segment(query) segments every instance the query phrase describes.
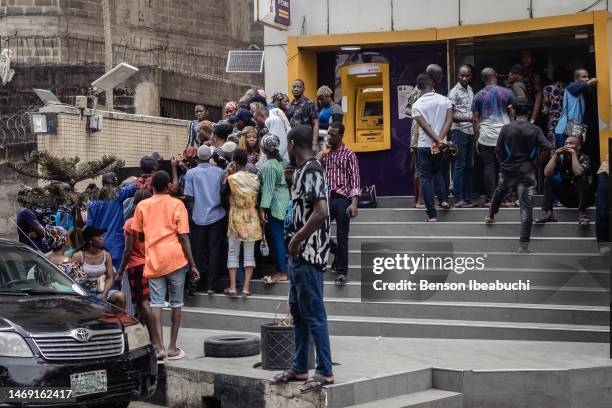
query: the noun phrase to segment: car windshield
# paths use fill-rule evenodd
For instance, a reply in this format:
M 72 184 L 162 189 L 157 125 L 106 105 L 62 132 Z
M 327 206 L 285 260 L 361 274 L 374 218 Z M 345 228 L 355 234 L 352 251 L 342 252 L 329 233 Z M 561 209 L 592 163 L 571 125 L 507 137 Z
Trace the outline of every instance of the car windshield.
M 14 246 L 2 246 L 0 249 L 0 295 L 9 293 L 20 294 L 84 294 L 81 288 L 65 275 L 57 268 L 36 252 L 22 247 Z

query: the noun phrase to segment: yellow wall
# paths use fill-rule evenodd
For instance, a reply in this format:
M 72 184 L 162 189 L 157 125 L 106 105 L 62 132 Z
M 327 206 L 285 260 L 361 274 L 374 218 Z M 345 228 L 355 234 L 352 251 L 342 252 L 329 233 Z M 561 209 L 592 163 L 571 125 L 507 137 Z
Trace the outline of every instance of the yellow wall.
M 316 52 L 327 49 L 336 49 L 343 45 L 360 45 L 365 46 L 392 45 L 422 42 L 432 42 L 491 35 L 589 25 L 593 26 L 595 38 L 595 54 L 597 75 L 599 82 L 597 89 L 600 124 L 600 150 L 602 160 L 608 153 L 608 138 L 612 137 L 610 126 L 612 118 L 611 90 L 610 85 L 612 59 L 609 39 L 612 34 L 612 21 L 607 11 L 596 11 L 585 13 L 493 23 L 433 29 L 366 33 L 360 33 L 288 37 L 288 78 L 290 90 L 292 80 L 300 76 L 306 83 L 308 97 L 314 99 L 316 92 L 317 71 Z

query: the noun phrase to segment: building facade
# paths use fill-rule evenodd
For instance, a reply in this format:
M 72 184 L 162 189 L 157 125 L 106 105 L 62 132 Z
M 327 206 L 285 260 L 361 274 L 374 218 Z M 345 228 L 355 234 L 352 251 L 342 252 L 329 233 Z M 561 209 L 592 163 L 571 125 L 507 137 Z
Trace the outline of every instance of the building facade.
M 359 153 L 363 184 L 376 184 L 380 195 L 408 195 L 414 192 L 412 180 L 412 156 L 409 146 L 410 119 L 402 114 L 401 105 L 406 87 L 414 86 L 416 77 L 431 62 L 443 67 L 447 75 L 436 91 L 446 93 L 455 83 L 455 74 L 460 64 L 469 63 L 475 67 L 472 85 L 476 91 L 483 86 L 478 72 L 486 66 L 494 66 L 503 82 L 512 65 L 521 62 L 521 53 L 529 50 L 534 58 L 534 67 L 545 83 L 551 83 L 555 72 L 562 68 L 569 72 L 582 66 L 599 79 L 597 91 L 588 96 L 585 120 L 590 129 L 585 148 L 597 162 L 606 155 L 611 122 L 610 83 L 610 36 L 612 32 L 609 16 L 612 5 L 608 1 L 570 0 L 521 0 L 516 2 L 468 0 L 379 0 L 375 2 L 363 0 L 296 0 L 291 2 L 291 24 L 287 32 L 266 27 L 264 31 L 266 78 L 266 90 L 270 92 L 288 89 L 295 78 L 304 79 L 307 96 L 314 99 L 319 85 L 331 85 L 338 103 L 342 101 L 341 71 L 346 65 L 383 63 L 389 65 L 390 114 L 391 149 Z

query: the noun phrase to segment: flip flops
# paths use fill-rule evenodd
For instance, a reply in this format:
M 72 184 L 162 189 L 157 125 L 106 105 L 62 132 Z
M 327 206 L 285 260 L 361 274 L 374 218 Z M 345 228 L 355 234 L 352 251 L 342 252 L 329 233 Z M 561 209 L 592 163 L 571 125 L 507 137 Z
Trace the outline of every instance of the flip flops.
M 580 217 L 578 223 L 581 226 L 588 226 L 590 222 L 588 217 L 585 215 L 581 216 Z
M 306 381 L 303 386 L 300 390 L 300 393 L 303 394 L 313 392 L 319 390 L 325 386 L 334 384 L 334 380 L 327 380 L 322 374 L 316 373 Z
M 178 347 L 177 346 L 177 350 L 180 352 L 178 354 L 174 356 L 170 356 L 168 355 L 166 356 L 166 360 L 178 360 L 183 359 L 186 355 L 185 351 L 182 348 Z
M 300 381 L 304 381 L 304 378 L 298 378 L 297 376 L 301 374 L 308 374 L 306 373 L 297 373 L 294 369 L 290 369 L 278 374 L 273 377 L 271 383 L 276 385 L 285 384 L 291 382 Z

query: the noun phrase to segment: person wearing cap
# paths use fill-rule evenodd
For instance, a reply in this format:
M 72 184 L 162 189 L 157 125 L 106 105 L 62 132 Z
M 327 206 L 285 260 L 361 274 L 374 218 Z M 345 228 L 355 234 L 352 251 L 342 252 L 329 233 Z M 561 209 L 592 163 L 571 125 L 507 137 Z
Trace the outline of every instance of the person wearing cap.
M 319 146 L 318 140 L 319 134 L 319 128 L 318 113 L 315 105 L 313 101 L 304 96 L 305 86 L 304 81 L 300 79 L 293 80 L 292 88 L 293 100 L 286 110 L 285 113 L 289 121 L 292 128 L 301 125 L 309 125 L 312 129 L 312 147 L 314 152 L 319 152 Z
M 330 87 L 323 85 L 317 91 L 317 98 L 320 108 L 318 117 L 319 121 L 319 128 L 322 130 L 327 130 L 332 122 L 342 122 L 343 114 L 342 107 L 333 101 L 333 93 Z
M 527 97 L 518 97 L 513 99 L 512 106 L 515 118 L 512 122 L 503 126 L 499 134 L 495 151 L 501 169 L 497 187 L 493 195 L 489 212 L 484 221 L 488 224 L 493 224 L 495 216 L 498 212 L 505 194 L 511 188 L 516 186 L 519 194 L 519 200 L 521 224 L 519 252 L 525 253 L 530 252 L 529 246 L 533 217 L 533 197 L 536 186 L 535 164 L 537 159 L 546 157 L 550 149 L 550 144 L 540 128 L 530 123 L 529 119 L 530 105 Z
M 241 108 L 237 112 L 235 116 L 230 117 L 230 122 L 235 122 L 237 130 L 241 131 L 247 126 L 255 126 L 253 119 L 252 114 L 250 110 Z
M 105 250 L 105 240 L 104 235 L 108 231 L 89 224 L 82 232 L 83 243 L 72 256 L 72 261 L 80 266 L 87 279 L 86 286 L 91 294 L 99 297 L 123 309 L 126 301 L 123 294 L 113 283 L 114 270 L 112 262 L 111 254 Z
M 133 197 L 136 190 L 137 183 L 129 184 L 119 188 L 116 187 L 118 183 L 116 173 L 107 173 L 102 176 L 102 186 L 115 194 L 115 198 L 108 200 L 100 200 L 91 201 L 88 205 L 86 225 L 105 229 L 107 231 L 104 237 L 107 249 L 111 255 L 113 265 L 117 270 L 121 263 L 124 247 L 124 243 L 123 227 L 125 223 L 125 218 L 123 210 L 123 204 L 126 199 Z
M 213 166 L 209 164 L 212 154 L 211 149 L 204 145 L 198 148 L 197 155 L 199 163 L 195 168 L 188 170 L 185 176 L 185 184 L 184 193 L 187 203 L 192 204 L 193 208 L 191 218 L 191 243 L 197 268 L 207 277 L 208 289 L 208 294 L 213 294 L 217 287 L 222 266 L 220 254 L 224 251 L 224 240 L 226 225 L 226 212 L 222 205 L 221 196 L 223 177 L 223 170 L 219 167 Z
M 266 160 L 260 170 L 259 174 L 261 189 L 259 208 L 260 219 L 264 225 L 266 234 L 269 238 L 270 246 L 275 254 L 277 273 L 271 276 L 264 277 L 264 283 L 271 283 L 287 280 L 286 253 L 284 238 L 284 225 L 285 215 L 290 199 L 289 193 L 284 174 L 284 167 L 287 161 L 283 159 L 279 152 L 280 144 L 279 138 L 273 134 L 268 134 L 262 140 L 262 153 L 266 156 Z

